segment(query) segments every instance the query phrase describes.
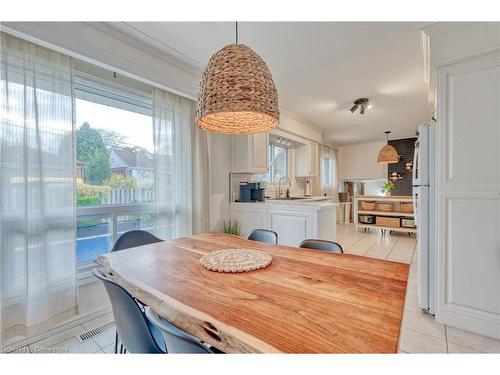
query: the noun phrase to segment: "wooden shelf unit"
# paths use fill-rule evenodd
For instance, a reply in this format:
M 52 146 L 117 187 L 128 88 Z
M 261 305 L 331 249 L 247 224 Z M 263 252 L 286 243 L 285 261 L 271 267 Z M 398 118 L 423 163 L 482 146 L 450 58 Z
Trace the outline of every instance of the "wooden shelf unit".
M 377 229 L 393 231 L 397 232 L 412 233 L 416 233 L 418 229 L 414 228 L 396 227 L 391 227 L 381 226 L 373 224 L 364 224 L 358 223 L 357 227 L 360 228 Z
M 388 211 L 372 211 L 358 210 L 358 214 L 373 215 L 384 216 L 403 217 L 414 218 L 414 213 L 408 213 L 396 211 L 386 212 Z
M 411 196 L 357 196 L 354 198 L 358 201 L 371 201 L 390 202 L 413 202 L 413 197 Z
M 391 212 L 376 210 L 359 210 L 359 201 L 365 201 L 386 202 L 391 203 L 404 202 L 406 203 L 413 202 L 413 196 L 356 196 L 354 200 L 354 222 L 357 230 L 359 228 L 378 229 L 398 232 L 413 233 L 417 233 L 417 228 L 396 227 L 380 226 L 382 225 L 359 223 L 359 215 L 366 215 L 383 216 L 405 218 L 409 218 L 414 219 L 415 216 L 413 212 L 409 213 L 398 211 L 389 211 Z

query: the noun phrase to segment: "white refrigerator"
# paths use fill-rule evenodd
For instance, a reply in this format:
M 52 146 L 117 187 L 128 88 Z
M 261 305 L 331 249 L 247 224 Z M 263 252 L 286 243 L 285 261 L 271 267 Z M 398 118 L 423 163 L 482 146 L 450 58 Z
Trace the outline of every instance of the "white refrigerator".
M 417 228 L 418 284 L 418 302 L 421 309 L 430 314 L 435 314 L 436 298 L 436 185 L 436 131 L 434 122 L 429 122 L 419 127 L 418 132 L 418 140 L 416 141 L 413 165 L 413 196 L 415 220 Z

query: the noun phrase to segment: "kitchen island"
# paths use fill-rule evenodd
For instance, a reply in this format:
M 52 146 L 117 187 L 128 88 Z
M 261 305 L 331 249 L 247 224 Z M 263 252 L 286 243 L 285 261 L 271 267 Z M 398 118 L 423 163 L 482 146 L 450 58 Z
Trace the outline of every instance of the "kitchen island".
M 231 220 L 236 220 L 240 224 L 241 236 L 247 237 L 254 229 L 269 229 L 278 233 L 278 243 L 284 245 L 297 246 L 305 239 L 310 238 L 336 241 L 336 211 L 338 204 L 326 201 L 320 201 L 313 198 L 307 199 L 285 200 L 268 200 L 264 202 L 249 203 L 233 202 L 230 205 L 230 214 Z

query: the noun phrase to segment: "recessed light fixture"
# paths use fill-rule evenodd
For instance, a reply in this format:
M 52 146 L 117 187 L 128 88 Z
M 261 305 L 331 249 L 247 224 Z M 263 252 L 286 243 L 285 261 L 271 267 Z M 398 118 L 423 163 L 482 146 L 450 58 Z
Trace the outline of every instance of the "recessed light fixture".
M 354 101 L 354 105 L 350 108 L 350 112 L 353 113 L 359 108 L 360 112 L 360 114 L 364 114 L 366 110 L 371 108 L 373 106 L 369 103 L 369 99 L 367 98 L 359 98 Z

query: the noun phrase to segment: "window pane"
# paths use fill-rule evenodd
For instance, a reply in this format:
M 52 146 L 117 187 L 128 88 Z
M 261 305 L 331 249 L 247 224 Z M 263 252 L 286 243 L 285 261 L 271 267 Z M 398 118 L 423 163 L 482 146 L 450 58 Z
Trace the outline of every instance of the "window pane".
M 154 197 L 154 159 L 152 118 L 144 109 L 139 113 L 126 105 L 118 107 L 110 106 L 104 95 L 101 103 L 95 102 L 100 98 L 96 93 L 92 101 L 76 98 L 76 120 L 77 124 L 76 141 L 77 167 L 77 263 L 92 262 L 99 255 L 110 251 L 118 236 L 127 231 L 135 229 L 153 231 L 154 225 L 153 201 Z M 151 212 L 143 213 L 148 203 L 151 207 Z M 139 205 L 140 212 L 134 213 L 134 207 Z M 127 214 L 123 214 L 125 205 Z
M 135 230 L 144 230 L 154 234 L 154 215 L 155 214 L 151 213 L 135 214 L 128 215 L 118 216 L 117 221 L 117 232 L 118 237 L 122 234 L 128 231 Z
M 327 155 L 326 155 L 324 156 L 323 157 L 322 186 L 325 187 L 330 187 L 332 184 L 332 162 L 331 158 Z
M 77 131 L 76 137 L 77 149 L 77 206 L 118 205 L 153 202 L 154 169 L 153 138 L 152 120 L 151 116 L 80 99 L 76 99 L 76 109 Z
M 92 261 L 99 255 L 109 252 L 112 246 L 111 235 L 110 216 L 104 217 L 83 217 L 77 219 L 77 263 Z
M 273 181 L 277 182 L 279 179 L 288 175 L 287 164 L 287 149 L 277 146 L 273 145 L 273 149 L 272 156 L 273 154 L 272 163 L 272 173 Z

